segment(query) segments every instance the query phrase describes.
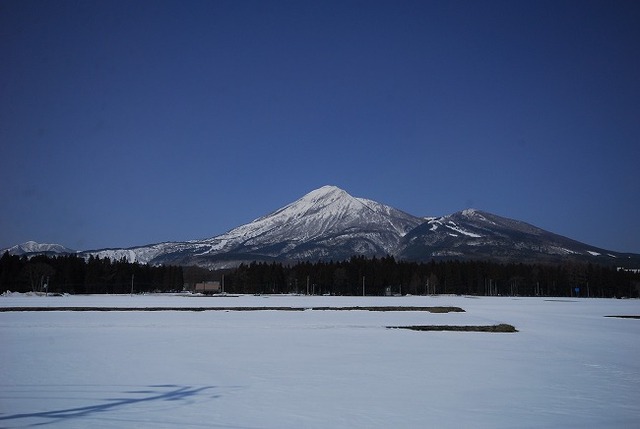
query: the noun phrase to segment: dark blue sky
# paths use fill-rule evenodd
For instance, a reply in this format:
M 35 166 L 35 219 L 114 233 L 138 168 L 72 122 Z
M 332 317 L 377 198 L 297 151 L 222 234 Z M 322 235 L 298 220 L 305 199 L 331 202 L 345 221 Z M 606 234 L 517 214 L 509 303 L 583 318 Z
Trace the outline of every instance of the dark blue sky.
M 0 1 L 0 248 L 30 240 L 59 243 L 80 250 L 212 237 L 264 215 L 325 184 L 337 185 L 355 196 L 373 199 L 416 215 L 441 215 L 472 207 L 524 221 L 609 250 L 640 252 L 640 3 L 634 1 L 174 1 Z

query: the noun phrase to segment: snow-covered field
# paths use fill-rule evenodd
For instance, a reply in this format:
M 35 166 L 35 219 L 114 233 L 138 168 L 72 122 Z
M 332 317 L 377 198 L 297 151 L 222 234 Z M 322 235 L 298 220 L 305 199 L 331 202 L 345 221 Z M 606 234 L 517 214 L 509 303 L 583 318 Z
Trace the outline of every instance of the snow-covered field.
M 246 296 L 217 298 L 173 296 L 82 296 L 40 297 L 11 295 L 0 297 L 0 307 L 44 306 L 85 307 L 235 307 L 460 306 L 466 313 L 435 314 L 420 312 L 324 311 L 316 310 L 294 311 L 0 312 L 0 427 L 121 428 L 427 428 L 640 428 L 640 320 L 603 317 L 609 315 L 640 315 L 640 300 L 563 299 L 490 297 L 470 298 L 452 296 L 368 298 L 352 297 Z M 518 333 L 421 332 L 384 328 L 390 326 L 423 324 L 486 325 L 504 322 L 516 326 Z

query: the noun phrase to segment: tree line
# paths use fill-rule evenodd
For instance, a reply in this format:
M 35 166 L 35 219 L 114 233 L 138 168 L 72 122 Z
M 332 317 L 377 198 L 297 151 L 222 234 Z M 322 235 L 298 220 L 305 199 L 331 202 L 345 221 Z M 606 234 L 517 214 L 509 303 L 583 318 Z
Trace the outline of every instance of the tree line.
M 210 279 L 224 282 L 225 292 L 262 294 L 271 293 L 286 293 L 346 295 L 371 295 L 408 294 L 415 295 L 438 294 L 545 296 L 616 297 L 638 297 L 640 290 L 640 274 L 602 265 L 571 262 L 554 265 L 514 263 L 501 263 L 486 261 L 461 261 L 457 260 L 422 262 L 399 261 L 391 256 L 380 258 L 353 257 L 347 261 L 304 262 L 291 265 L 275 262 L 256 262 L 241 265 L 237 268 L 213 273 Z
M 107 258 L 90 257 L 86 259 L 74 255 L 54 256 L 39 255 L 30 258 L 11 255 L 7 251 L 0 258 L 0 291 L 39 292 L 85 294 L 111 293 L 116 294 L 128 293 L 180 291 L 183 287 L 182 266 L 153 266 L 136 263 L 130 263 L 125 260 L 113 261 Z
M 486 261 L 461 261 L 457 260 L 420 262 L 398 261 L 394 257 L 372 258 L 356 256 L 344 261 L 325 261 L 292 263 L 270 262 L 253 262 L 230 269 L 214 271 L 198 267 L 157 266 L 91 257 L 87 259 L 73 255 L 21 257 L 5 253 L 0 259 L 0 289 L 22 292 L 35 291 L 79 294 L 100 293 L 127 293 L 180 291 L 202 281 L 221 281 L 226 293 L 261 294 L 293 293 L 315 295 L 370 295 L 374 296 L 402 294 L 420 295 L 435 294 L 583 297 L 640 297 L 640 273 L 622 270 L 612 266 L 571 262 L 553 265 L 545 264 L 504 263 Z

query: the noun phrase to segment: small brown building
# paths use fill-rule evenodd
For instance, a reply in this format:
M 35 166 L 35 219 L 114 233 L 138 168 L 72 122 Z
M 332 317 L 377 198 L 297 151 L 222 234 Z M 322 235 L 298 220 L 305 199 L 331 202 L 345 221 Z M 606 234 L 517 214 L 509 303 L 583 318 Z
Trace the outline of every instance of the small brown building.
M 207 281 L 205 282 L 201 282 L 195 284 L 194 292 L 199 293 L 207 294 L 211 294 L 220 293 L 222 290 L 221 285 L 219 281 Z

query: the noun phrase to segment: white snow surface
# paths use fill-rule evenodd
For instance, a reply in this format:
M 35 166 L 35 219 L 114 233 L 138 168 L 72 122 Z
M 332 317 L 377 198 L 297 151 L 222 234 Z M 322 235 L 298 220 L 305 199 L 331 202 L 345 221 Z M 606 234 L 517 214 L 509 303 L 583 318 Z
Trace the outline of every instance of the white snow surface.
M 478 238 L 482 237 L 481 235 L 470 232 L 465 230 L 454 223 L 455 222 L 450 221 L 445 224 L 446 227 L 459 233 L 473 238 Z
M 65 312 L 0 312 L 0 427 L 105 428 L 425 428 L 640 428 L 640 320 L 603 317 L 609 315 L 640 315 L 640 300 L 434 296 L 430 297 L 325 297 L 279 296 L 193 297 L 164 295 L 43 297 L 8 294 L 0 298 L 0 306 L 195 307 L 233 307 L 460 306 L 467 312 L 442 314 L 419 312 L 325 311 L 259 311 Z M 419 324 L 486 325 L 508 322 L 520 330 L 511 334 L 444 332 L 418 332 L 384 327 Z
M 447 216 L 440 218 L 429 219 L 427 223 L 431 225 L 430 231 L 436 231 L 439 226 L 443 226 L 449 229 L 459 234 L 448 233 L 448 235 L 455 237 L 462 235 L 474 238 L 480 238 L 483 236 L 466 230 L 452 221 L 447 219 L 449 217 Z M 467 212 L 466 215 L 470 215 Z

